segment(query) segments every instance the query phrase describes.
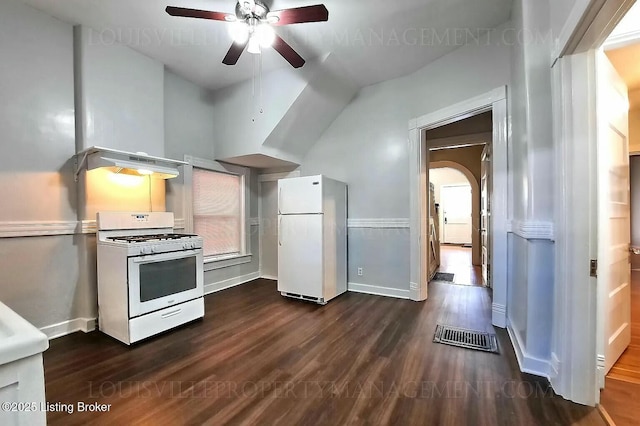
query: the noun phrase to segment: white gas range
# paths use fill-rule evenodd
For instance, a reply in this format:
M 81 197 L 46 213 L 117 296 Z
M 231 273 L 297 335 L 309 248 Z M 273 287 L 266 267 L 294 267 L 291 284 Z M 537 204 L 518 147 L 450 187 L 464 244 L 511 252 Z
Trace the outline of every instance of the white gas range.
M 203 265 L 202 238 L 195 235 L 173 233 L 174 219 L 173 213 L 163 212 L 140 213 L 124 212 L 100 212 L 97 216 L 97 256 L 99 321 L 99 330 L 127 344 L 135 342 L 204 316 Z

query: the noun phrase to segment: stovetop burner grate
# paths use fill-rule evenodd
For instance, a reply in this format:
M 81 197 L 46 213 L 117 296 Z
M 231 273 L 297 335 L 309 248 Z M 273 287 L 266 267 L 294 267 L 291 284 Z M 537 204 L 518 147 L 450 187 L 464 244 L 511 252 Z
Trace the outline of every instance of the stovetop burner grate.
M 196 235 L 190 234 L 182 234 L 168 233 L 166 234 L 140 235 L 134 236 L 122 236 L 110 237 L 107 239 L 114 241 L 120 241 L 130 243 L 146 242 L 155 241 L 176 240 L 186 238 L 196 237 Z

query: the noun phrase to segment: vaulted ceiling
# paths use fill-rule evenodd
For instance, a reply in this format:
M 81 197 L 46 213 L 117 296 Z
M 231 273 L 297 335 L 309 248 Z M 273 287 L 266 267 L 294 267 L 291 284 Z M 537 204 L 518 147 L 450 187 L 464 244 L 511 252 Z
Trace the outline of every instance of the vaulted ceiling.
M 324 3 L 329 11 L 329 22 L 292 25 L 278 28 L 279 34 L 293 46 L 306 60 L 332 53 L 336 59 L 334 72 L 339 72 L 354 85 L 360 87 L 408 74 L 465 44 L 477 42 L 478 36 L 508 20 L 510 16 L 511 0 L 325 0 L 267 0 L 267 4 L 274 10 Z M 98 43 L 112 43 L 117 40 L 144 54 L 165 64 L 174 72 L 204 87 L 219 89 L 250 78 L 253 72 L 254 57 L 245 52 L 236 66 L 225 66 L 221 62 L 232 42 L 225 22 L 173 17 L 166 14 L 164 10 L 167 5 L 233 13 L 236 1 L 229 0 L 21 0 L 68 23 L 87 25 L 99 31 Z M 281 56 L 270 49 L 263 52 L 263 69 L 270 70 L 289 66 Z

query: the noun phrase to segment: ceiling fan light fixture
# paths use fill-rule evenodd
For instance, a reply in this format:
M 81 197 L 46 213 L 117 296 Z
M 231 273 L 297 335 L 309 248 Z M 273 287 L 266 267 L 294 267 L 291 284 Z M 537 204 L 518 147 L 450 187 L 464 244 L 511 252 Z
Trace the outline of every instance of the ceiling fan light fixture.
M 252 54 L 260 54 L 261 52 L 261 44 L 259 39 L 254 33 L 249 40 L 247 48 L 247 51 Z
M 259 24 L 256 28 L 254 34 L 257 38 L 262 48 L 267 48 L 272 46 L 275 39 L 275 31 L 270 25 L 266 24 Z
M 235 43 L 242 44 L 246 43 L 249 38 L 250 34 L 249 27 L 245 22 L 241 21 L 232 22 L 229 26 L 229 33 L 234 41 Z

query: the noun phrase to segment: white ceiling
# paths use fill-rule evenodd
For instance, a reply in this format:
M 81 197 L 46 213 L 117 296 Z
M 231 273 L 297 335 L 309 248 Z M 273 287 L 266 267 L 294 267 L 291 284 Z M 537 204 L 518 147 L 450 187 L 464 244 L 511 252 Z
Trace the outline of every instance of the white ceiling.
M 324 3 L 329 11 L 329 22 L 301 24 L 277 28 L 278 32 L 307 60 L 334 51 L 345 75 L 360 87 L 408 74 L 454 50 L 466 41 L 473 42 L 473 35 L 506 22 L 510 16 L 512 0 L 267 0 L 273 10 Z M 167 65 L 169 69 L 202 86 L 217 89 L 251 78 L 253 67 L 252 55 L 245 52 L 236 66 L 229 67 L 221 63 L 231 43 L 226 23 L 168 16 L 163 9 L 168 5 L 233 13 L 235 0 L 21 0 L 62 20 L 75 24 L 84 24 L 99 30 L 103 41 L 109 43 L 116 37 L 125 44 Z M 266 70 L 289 66 L 277 52 L 268 50 L 263 53 L 263 66 Z

